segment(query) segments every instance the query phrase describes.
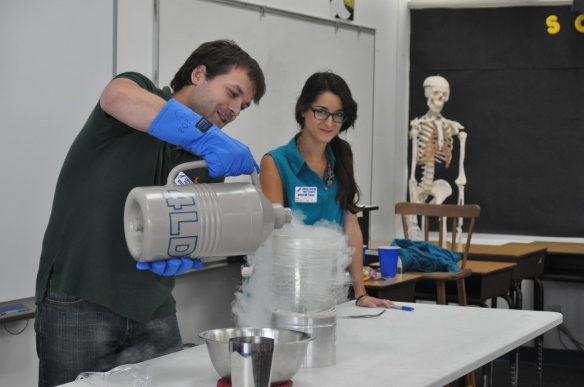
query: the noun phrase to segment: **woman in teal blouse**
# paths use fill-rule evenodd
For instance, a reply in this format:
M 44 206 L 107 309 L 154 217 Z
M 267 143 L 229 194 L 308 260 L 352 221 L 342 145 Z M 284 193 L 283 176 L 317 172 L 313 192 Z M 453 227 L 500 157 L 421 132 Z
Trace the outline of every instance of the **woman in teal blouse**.
M 357 103 L 353 100 L 349 87 L 341 77 L 331 72 L 320 72 L 312 75 L 306 82 L 296 104 L 295 115 L 301 130 L 289 143 L 270 152 L 262 158 L 260 179 L 263 192 L 273 203 L 279 203 L 296 211 L 301 211 L 304 216 L 303 222 L 310 225 L 320 220 L 325 220 L 340 225 L 348 236 L 350 245 L 355 248 L 349 268 L 358 305 L 370 307 L 382 306 L 389 307 L 392 302 L 368 296 L 364 288 L 362 267 L 363 239 L 356 215 L 361 209 L 357 204 L 359 197 L 359 190 L 354 177 L 352 151 L 349 143 L 337 135 L 353 126 L 357 116 Z

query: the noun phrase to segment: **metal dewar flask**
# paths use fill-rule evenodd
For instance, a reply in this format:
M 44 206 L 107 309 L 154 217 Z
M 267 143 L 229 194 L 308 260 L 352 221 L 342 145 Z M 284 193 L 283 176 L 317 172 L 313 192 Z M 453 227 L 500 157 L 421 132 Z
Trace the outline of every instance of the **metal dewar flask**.
M 256 171 L 251 176 L 252 184 L 243 182 L 181 185 L 173 184 L 180 171 L 206 167 L 205 161 L 196 161 L 179 165 L 170 172 L 166 186 L 138 187 L 130 191 L 126 200 L 124 214 L 124 228 L 126 240 L 130 253 L 136 261 L 147 262 L 177 257 L 201 258 L 253 254 L 275 229 L 282 228 L 284 224 L 291 222 L 292 216 L 291 210 L 278 204 L 272 204 L 261 191 Z

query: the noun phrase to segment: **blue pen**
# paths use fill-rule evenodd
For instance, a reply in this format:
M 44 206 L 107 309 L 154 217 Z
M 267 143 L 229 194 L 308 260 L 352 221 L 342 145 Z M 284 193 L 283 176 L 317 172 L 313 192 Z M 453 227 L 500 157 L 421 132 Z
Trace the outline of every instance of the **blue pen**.
M 407 311 L 414 311 L 414 308 L 412 307 L 396 305 L 391 305 L 390 307 L 391 309 L 395 309 Z

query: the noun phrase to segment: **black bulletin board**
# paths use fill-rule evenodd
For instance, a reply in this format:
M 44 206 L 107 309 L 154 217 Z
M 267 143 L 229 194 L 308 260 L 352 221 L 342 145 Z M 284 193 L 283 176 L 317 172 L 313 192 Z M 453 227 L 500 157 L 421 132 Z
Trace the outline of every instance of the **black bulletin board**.
M 481 205 L 481 216 L 475 227 L 476 232 L 499 234 L 568 237 L 584 237 L 584 33 L 578 31 L 575 22 L 579 14 L 571 12 L 571 6 L 537 6 L 476 9 L 427 9 L 411 11 L 410 84 L 409 118 L 420 117 L 428 111 L 422 83 L 429 75 L 441 75 L 450 82 L 451 95 L 442 112 L 444 117 L 461 123 L 468 134 L 465 163 L 467 179 L 465 203 Z M 455 204 L 458 196 L 454 181 L 458 175 L 459 142 L 455 139 L 454 157 L 448 169 L 437 168 L 436 178 L 445 178 L 453 186 L 453 194 L 446 202 Z M 561 28 L 557 34 L 549 34 L 546 19 L 554 14 Z

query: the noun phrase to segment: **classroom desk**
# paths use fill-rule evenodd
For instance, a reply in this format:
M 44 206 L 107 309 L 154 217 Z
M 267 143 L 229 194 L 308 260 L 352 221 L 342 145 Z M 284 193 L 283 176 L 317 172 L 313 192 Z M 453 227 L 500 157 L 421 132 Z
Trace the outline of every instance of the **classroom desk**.
M 584 283 L 584 243 L 556 242 L 536 241 L 529 243 L 529 245 L 542 248 L 546 248 L 546 255 L 543 273 L 540 277 L 541 280 L 569 282 L 577 282 Z
M 421 276 L 413 274 L 398 274 L 393 278 L 387 278 L 376 280 L 370 279 L 364 282 L 365 289 L 370 296 L 382 299 L 388 299 L 393 301 L 410 302 L 414 302 L 414 298 L 416 282 L 420 280 Z
M 365 314 L 371 310 L 355 306 L 353 301 L 338 306 L 336 345 L 336 364 L 325 368 L 300 369 L 292 380 L 295 387 L 345 386 L 350 387 L 367 385 L 376 386 L 425 387 L 444 386 L 562 323 L 562 315 L 554 312 L 547 312 L 435 305 L 431 304 L 403 304 L 415 307 L 413 312 L 390 309 L 380 317 L 367 319 L 350 319 L 340 317 L 355 314 Z M 201 345 L 148 361 L 152 367 L 153 385 L 169 387 L 190 386 L 216 386 L 219 377 L 212 365 L 205 346 Z M 69 383 L 62 386 L 73 387 L 75 383 Z
M 534 281 L 534 310 L 544 310 L 544 292 L 543 285 L 540 279 L 544 269 L 546 251 L 545 247 L 538 246 L 525 243 L 517 243 L 513 242 L 500 245 L 493 245 L 471 244 L 468 257 L 468 261 L 488 261 L 514 263 L 516 265 L 512 272 L 511 289 L 512 302 L 515 308 L 521 309 L 523 305 L 523 298 L 520 285 L 522 280 L 529 279 Z M 382 243 L 388 244 L 392 241 L 373 241 L 371 248 L 375 248 Z M 454 250 L 460 252 L 458 248 Z
M 397 274 L 396 277 L 378 280 L 368 280 L 363 283 L 368 294 L 376 298 L 387 299 L 394 301 L 409 302 L 415 302 L 415 293 L 416 283 L 422 278 L 418 275 L 414 274 Z M 365 260 L 367 265 L 375 269 L 379 269 L 379 262 L 377 246 L 376 244 L 374 250 L 367 250 L 367 257 Z
M 513 302 L 508 295 L 513 271 L 516 267 L 516 263 L 504 262 L 478 261 L 467 260 L 466 267 L 472 270 L 472 274 L 465 279 L 465 284 L 467 300 L 467 305 L 478 305 L 482 307 L 487 307 L 486 301 L 495 299 L 500 296 L 506 300 L 510 308 L 514 307 Z M 430 281 L 426 282 L 422 281 L 417 284 L 415 293 L 419 295 L 420 299 L 435 299 L 436 291 L 436 286 L 434 282 Z M 458 293 L 456 285 L 453 280 L 446 283 L 446 290 L 447 302 L 458 303 Z
M 523 298 L 520 285 L 522 280 L 526 279 L 530 279 L 534 281 L 534 309 L 542 311 L 544 307 L 544 289 L 539 277 L 543 272 L 546 251 L 544 247 L 533 246 L 523 243 L 513 243 L 515 242 L 501 245 L 489 245 L 471 244 L 468 259 L 473 260 L 487 261 L 508 262 L 514 263 L 517 265 L 513 271 L 512 278 L 512 284 L 513 302 L 516 309 L 521 309 Z
M 486 307 L 486 300 L 493 299 L 497 297 L 504 297 L 511 308 L 513 308 L 513 301 L 506 294 L 509 290 L 513 271 L 516 267 L 516 263 L 506 262 L 476 261 L 467 261 L 467 267 L 472 270 L 471 276 L 466 278 L 465 285 L 468 303 L 469 305 L 474 304 Z M 435 283 L 432 281 L 423 282 L 420 277 L 411 272 L 404 275 L 397 281 L 391 281 L 386 284 L 387 289 L 387 293 L 381 293 L 382 284 L 375 286 L 376 281 L 366 281 L 365 285 L 368 293 L 379 298 L 386 298 L 391 300 L 407 302 L 414 302 L 416 293 L 420 295 L 420 299 L 426 300 L 435 299 L 436 289 Z M 456 284 L 451 281 L 446 284 L 447 301 L 457 303 L 458 301 Z M 391 287 L 403 286 L 408 285 L 406 289 L 408 293 L 397 293 L 398 290 Z M 409 279 L 411 275 L 415 277 L 410 282 L 402 284 L 399 282 L 403 279 Z M 380 264 L 376 262 L 369 265 L 377 270 Z M 411 298 L 409 292 L 412 291 Z

